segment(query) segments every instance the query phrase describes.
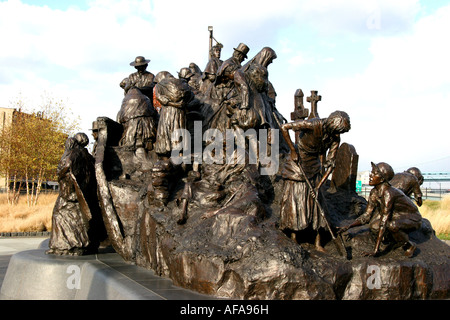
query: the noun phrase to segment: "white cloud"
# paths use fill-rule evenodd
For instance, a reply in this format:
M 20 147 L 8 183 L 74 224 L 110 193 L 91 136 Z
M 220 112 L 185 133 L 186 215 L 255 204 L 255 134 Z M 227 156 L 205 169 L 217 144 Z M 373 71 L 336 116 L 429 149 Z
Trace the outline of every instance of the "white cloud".
M 296 66 L 300 66 L 307 63 L 312 63 L 312 61 L 308 62 L 309 59 L 305 57 L 301 54 L 299 53 L 288 60 L 288 63 L 291 65 Z
M 334 34 L 350 33 L 354 35 L 367 35 L 375 30 L 383 34 L 393 33 L 409 29 L 420 7 L 418 0 L 402 0 L 398 1 L 378 0 L 361 1 L 355 0 L 340 1 L 326 0 L 311 1 L 299 2 L 299 11 L 307 13 L 303 17 L 302 23 L 315 24 L 322 34 Z
M 206 0 L 182 1 L 157 0 L 153 1 L 96 0 L 89 3 L 89 8 L 84 10 L 72 7 L 65 11 L 23 4 L 18 0 L 0 1 L 0 103 L 3 108 L 19 91 L 25 95 L 38 96 L 44 90 L 63 98 L 67 97 L 74 111 L 79 113 L 84 119 L 82 130 L 87 131 L 95 117 L 105 115 L 114 119 L 120 107 L 123 94 L 118 84 L 126 76 L 135 70 L 128 64 L 139 54 L 151 59 L 149 70 L 155 73 L 164 69 L 174 73 L 191 62 L 196 62 L 202 69 L 206 64 L 208 51 L 208 25 L 214 25 L 214 36 L 225 45 L 222 58 L 231 57 L 232 49 L 240 42 L 246 43 L 251 47 L 250 58 L 264 46 L 272 46 L 279 57 L 268 69 L 278 94 L 278 107 L 288 119 L 293 106 L 293 94 L 297 88 L 302 88 L 306 94 L 316 88 L 323 97 L 319 112 L 322 117 L 337 109 L 348 111 L 352 119 L 354 129 L 343 138 L 354 144 L 361 157 L 382 156 L 382 149 L 387 149 L 390 155 L 399 150 L 398 146 L 378 137 L 377 126 L 382 126 L 386 131 L 395 125 L 400 128 L 395 137 L 405 142 L 405 163 L 408 159 L 424 158 L 423 154 L 433 155 L 448 146 L 448 142 L 434 143 L 434 139 L 422 139 L 427 121 L 433 117 L 434 127 L 430 130 L 441 136 L 444 125 L 440 113 L 447 108 L 449 64 L 445 63 L 450 52 L 445 43 L 444 30 L 449 30 L 450 15 L 448 6 L 415 22 L 420 4 L 415 0 L 388 1 L 384 0 L 362 1 L 350 0 L 346 1 L 318 0 L 313 1 L 279 0 L 274 6 L 272 0 L 266 0 L 257 2 L 232 0 L 220 3 Z M 341 40 L 349 44 L 348 51 L 359 50 L 366 43 L 370 43 L 371 62 L 365 68 L 331 77 L 326 71 L 343 63 L 335 54 Z M 411 126 L 419 127 L 419 134 L 411 131 Z M 363 55 L 369 53 L 365 51 L 355 51 Z
M 447 62 L 450 49 L 443 39 L 445 30 L 450 30 L 450 5 L 439 10 L 432 15 L 418 20 L 409 36 L 382 37 L 374 39 L 370 48 L 373 60 L 364 72 L 352 77 L 337 79 L 328 83 L 326 90 L 333 101 L 343 101 L 353 121 L 352 131 L 346 135 L 345 140 L 354 143 L 363 161 L 360 165 L 368 167 L 371 161 L 385 161 L 398 167 L 418 165 L 450 155 L 450 140 L 441 138 L 448 135 L 447 118 L 450 96 L 450 81 L 448 77 L 450 66 Z

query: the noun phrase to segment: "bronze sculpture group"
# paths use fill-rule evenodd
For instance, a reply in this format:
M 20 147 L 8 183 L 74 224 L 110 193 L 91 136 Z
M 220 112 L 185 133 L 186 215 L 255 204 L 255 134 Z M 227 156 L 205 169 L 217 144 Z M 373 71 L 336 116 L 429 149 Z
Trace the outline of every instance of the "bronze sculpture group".
M 422 204 L 420 188 L 423 178 L 417 167 L 396 175 L 387 163 L 372 164 L 370 183 L 373 188 L 365 208 L 357 213 L 357 219 L 347 224 L 330 219 L 330 211 L 324 191 L 337 168 L 336 159 L 340 145 L 340 136 L 351 130 L 350 117 L 345 111 L 335 111 L 325 118 L 319 118 L 316 105 L 322 98 L 313 90 L 307 101 L 311 103 L 311 113 L 303 107 L 303 92 L 296 92 L 295 109 L 291 116 L 293 122 L 288 122 L 276 108 L 276 92 L 269 78 L 268 67 L 278 55 L 267 46 L 242 66 L 251 48 L 241 42 L 234 50 L 232 57 L 224 61 L 220 59 L 222 44 L 212 46 L 209 61 L 203 73 L 194 62 L 178 71 L 178 79 L 165 70 L 154 75 L 146 70 L 150 61 L 139 55 L 130 65 L 138 69 L 119 83 L 125 94 L 116 121 L 99 117 L 92 128 L 95 141 L 93 156 L 88 155 L 85 142 L 77 142 L 82 133 L 67 139 L 67 147 L 58 170 L 60 177 L 60 196 L 55 206 L 49 253 L 78 255 L 94 252 L 106 238 L 125 259 L 165 272 L 170 268 L 160 261 L 167 252 L 157 253 L 162 241 L 157 234 L 161 226 L 189 234 L 197 225 L 215 216 L 214 229 L 222 219 L 239 219 L 224 222 L 231 231 L 238 227 L 232 223 L 241 223 L 249 216 L 253 224 L 267 221 L 288 240 L 299 246 L 312 239 L 312 250 L 331 255 L 325 247 L 328 242 L 340 239 L 341 249 L 349 250 L 342 238 L 351 228 L 367 225 L 374 236 L 372 246 L 362 255 L 379 256 L 384 242 L 404 247 L 406 257 L 417 255 L 416 245 L 407 235 L 421 228 L 422 217 L 409 196 L 413 193 L 418 206 Z M 259 157 L 252 163 L 248 151 L 239 154 L 235 148 L 230 156 L 241 161 L 209 163 L 205 161 L 203 151 L 208 150 L 213 157 L 225 159 L 226 143 L 218 147 L 216 137 L 204 139 L 210 129 L 220 132 L 254 130 L 260 146 L 263 137 L 281 166 L 270 176 L 261 175 L 261 170 L 265 165 Z M 173 157 L 184 152 L 178 148 L 185 143 L 191 152 L 183 155 L 184 163 L 174 163 Z M 295 133 L 295 141 L 290 140 L 289 129 Z M 244 146 L 248 147 L 252 139 L 244 138 Z M 179 131 L 189 133 L 180 137 L 173 133 Z M 389 246 L 385 253 L 395 249 Z
M 319 235 L 326 230 L 326 217 L 320 214 L 318 206 L 313 198 L 315 194 L 323 204 L 320 189 L 335 167 L 334 161 L 340 144 L 340 135 L 351 129 L 349 116 L 344 111 L 335 111 L 327 118 L 318 118 L 317 107 L 313 106 L 311 116 L 288 124 L 275 107 L 275 91 L 268 79 L 267 67 L 277 56 L 271 48 L 265 47 L 245 65 L 241 65 L 250 49 L 242 42 L 234 50 L 233 56 L 224 62 L 220 58 L 222 44 L 211 48 L 211 58 L 202 74 L 198 74 L 199 68 L 192 62 L 193 68 L 182 68 L 178 74 L 178 79 L 167 72 L 161 72 L 156 82 L 153 74 L 147 70 L 149 61 L 140 55 L 130 64 L 138 70 L 120 83 L 126 94 L 116 120 L 125 128 L 118 145 L 139 152 L 140 147 L 147 151 L 154 149 L 159 158 L 152 169 L 154 179 L 152 185 L 156 188 L 169 184 L 160 181 L 172 171 L 170 157 L 173 147 L 172 133 L 177 129 L 186 129 L 187 107 L 205 109 L 206 102 L 202 104 L 199 100 L 210 102 L 214 98 L 213 112 L 204 115 L 203 119 L 210 119 L 209 127 L 225 130 L 237 126 L 245 128 L 257 127 L 295 131 L 299 137 L 294 146 L 285 135 L 280 140 L 290 146 L 290 156 L 281 169 L 281 175 L 284 180 L 284 191 L 280 208 L 280 229 L 290 235 L 293 240 L 301 242 L 297 235 L 302 230 L 310 228 L 316 232 L 315 243 L 317 249 L 323 251 Z M 396 241 L 408 245 L 407 254 L 412 257 L 415 246 L 408 241 L 406 231 L 419 229 L 421 218 L 416 207 L 409 204 L 408 197 L 396 196 L 409 205 L 408 212 L 396 212 L 396 206 L 405 211 L 406 204 L 398 205 L 399 199 L 386 204 L 388 195 L 374 195 L 370 194 L 368 211 L 352 224 L 339 229 L 339 234 L 356 225 L 368 223 L 372 211 L 381 210 L 383 219 L 371 224 L 372 231 L 378 233 L 376 253 L 386 228 L 390 231 Z M 187 204 L 195 191 L 191 184 L 201 176 L 198 171 L 191 171 L 188 187 L 180 198 L 182 211 L 179 223 L 185 223 L 187 216 Z M 70 164 L 67 160 L 75 157 L 72 150 L 70 155 L 63 155 L 62 164 L 70 171 L 93 167 L 93 160 L 78 164 Z M 397 190 L 388 183 L 395 176 L 390 167 L 388 177 L 381 175 L 383 181 L 373 180 L 380 171 L 372 172 L 370 184 L 374 186 L 390 186 L 389 190 Z M 92 179 L 92 171 L 77 179 L 72 174 L 68 183 L 61 182 L 61 193 L 67 193 L 66 188 Z M 56 243 L 57 236 L 63 234 L 59 229 L 61 224 L 55 220 L 50 252 L 55 253 L 66 245 Z M 70 245 L 67 240 L 68 252 L 90 252 L 91 241 L 84 241 Z M 394 221 L 399 215 L 408 213 L 414 217 L 403 226 Z M 167 187 L 165 193 L 155 196 L 163 206 L 169 197 Z M 410 174 L 403 178 L 398 173 L 394 183 L 406 183 L 405 179 L 415 177 Z M 73 234 L 87 238 L 87 229 L 82 231 L 74 230 Z M 420 188 L 415 187 L 415 199 L 421 204 Z M 162 106 L 159 112 L 152 105 L 157 101 Z M 76 138 L 68 138 L 67 144 L 75 145 Z M 88 195 L 93 192 L 82 188 L 81 193 Z M 408 190 L 402 189 L 409 197 L 412 186 Z M 226 113 L 221 109 L 223 104 L 227 104 Z M 387 164 L 372 165 L 374 169 Z M 61 215 L 57 209 L 54 219 Z M 307 179 L 314 189 L 310 190 Z M 254 92 L 264 95 L 259 97 Z M 166 170 L 166 175 L 160 173 Z

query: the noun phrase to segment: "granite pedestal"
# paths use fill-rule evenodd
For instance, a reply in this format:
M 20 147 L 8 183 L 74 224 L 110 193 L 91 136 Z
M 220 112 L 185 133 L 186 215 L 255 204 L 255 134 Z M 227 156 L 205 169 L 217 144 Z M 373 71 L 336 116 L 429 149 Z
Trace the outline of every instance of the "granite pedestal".
M 48 248 L 46 240 L 37 249 L 21 251 L 12 255 L 3 281 L 0 293 L 0 299 L 5 300 L 104 300 L 181 300 L 185 299 L 194 300 L 199 300 L 211 299 L 207 296 L 174 286 L 171 280 L 159 277 L 152 271 L 127 263 L 116 253 L 111 250 L 105 250 L 99 254 L 83 256 L 66 256 L 48 255 L 44 253 Z

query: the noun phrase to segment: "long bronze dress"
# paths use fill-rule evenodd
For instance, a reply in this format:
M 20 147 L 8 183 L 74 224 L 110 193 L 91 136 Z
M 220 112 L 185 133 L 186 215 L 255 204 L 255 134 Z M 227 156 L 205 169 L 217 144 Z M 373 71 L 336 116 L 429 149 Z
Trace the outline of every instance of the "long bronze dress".
M 325 221 L 321 215 L 319 209 L 311 195 L 311 191 L 305 179 L 308 178 L 314 188 L 321 179 L 321 165 L 320 156 L 325 153 L 329 148 L 328 159 L 334 156 L 339 145 L 339 138 L 335 136 L 331 137 L 326 134 L 324 127 L 324 119 L 313 119 L 308 121 L 308 129 L 303 129 L 300 135 L 297 145 L 299 156 L 299 162 L 288 160 L 282 170 L 282 176 L 284 179 L 283 195 L 281 201 L 280 216 L 281 214 L 280 229 L 285 230 L 300 231 L 310 227 L 314 230 L 326 227 Z M 299 167 L 300 162 L 307 177 L 304 177 Z M 319 191 L 318 197 L 321 202 L 321 195 Z
M 155 147 L 155 153 L 165 155 L 170 154 L 172 150 L 179 141 L 172 140 L 172 135 L 174 131 L 179 129 L 181 130 L 186 129 L 186 113 L 185 108 L 187 103 L 192 100 L 193 94 L 186 82 L 175 78 L 166 78 L 159 82 L 155 87 L 155 92 L 156 98 L 162 105 L 157 131 L 157 135 Z M 179 104 L 177 107 L 170 104 L 172 103 Z
M 94 160 L 87 150 L 76 143 L 73 138 L 68 138 L 66 144 L 66 149 L 58 166 L 58 171 L 60 190 L 53 212 L 52 219 L 52 231 L 49 243 L 50 250 L 46 253 L 77 255 L 93 252 L 98 248 L 100 239 L 104 239 L 106 235 L 101 219 L 101 215 L 96 193 L 96 184 L 94 168 Z M 80 203 L 80 196 L 89 206 L 88 212 L 85 212 L 86 208 Z
M 135 149 L 138 147 L 147 147 L 147 145 L 155 140 L 158 118 L 157 112 L 153 107 L 150 99 L 134 86 L 133 88 L 129 89 L 122 102 L 121 108 L 117 115 L 117 122 L 121 123 L 124 127 L 123 135 L 119 143 L 120 146 Z

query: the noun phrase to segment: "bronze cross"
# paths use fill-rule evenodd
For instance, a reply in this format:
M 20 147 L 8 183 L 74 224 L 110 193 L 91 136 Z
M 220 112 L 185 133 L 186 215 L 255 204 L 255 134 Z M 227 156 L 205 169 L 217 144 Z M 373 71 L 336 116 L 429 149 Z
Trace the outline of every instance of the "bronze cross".
M 321 95 L 317 95 L 317 92 L 319 92 L 315 90 L 311 90 L 311 96 L 309 97 L 307 97 L 307 101 L 311 103 L 311 112 L 308 119 L 316 118 L 320 118 L 319 117 L 317 110 L 317 102 L 321 101 Z

